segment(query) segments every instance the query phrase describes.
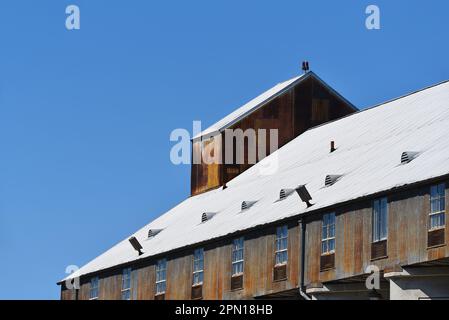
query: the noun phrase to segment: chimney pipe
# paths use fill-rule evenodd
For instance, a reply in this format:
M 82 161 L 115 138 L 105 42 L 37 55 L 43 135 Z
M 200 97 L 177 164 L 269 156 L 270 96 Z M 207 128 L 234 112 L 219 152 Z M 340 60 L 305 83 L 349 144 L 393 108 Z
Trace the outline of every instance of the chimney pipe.
M 335 150 L 336 151 L 335 145 L 335 141 L 331 141 L 330 146 L 330 151 L 332 154 Z
M 299 196 L 303 202 L 305 202 L 308 208 L 309 208 L 314 205 L 310 203 L 310 200 L 312 200 L 312 198 L 305 185 L 301 185 L 296 188 L 296 191 Z
M 138 252 L 139 256 L 143 254 L 142 250 L 143 248 L 139 241 L 135 238 L 137 237 L 132 237 L 128 239 L 134 249 Z
M 303 61 L 302 64 L 302 70 L 305 72 L 303 73 L 307 73 L 309 70 L 309 62 L 307 61 Z

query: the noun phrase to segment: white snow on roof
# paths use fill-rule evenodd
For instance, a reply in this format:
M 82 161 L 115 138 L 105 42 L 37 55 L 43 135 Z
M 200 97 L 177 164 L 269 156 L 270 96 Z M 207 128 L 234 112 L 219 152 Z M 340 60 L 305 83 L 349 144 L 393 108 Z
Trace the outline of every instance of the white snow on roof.
M 307 212 L 416 182 L 449 174 L 449 82 L 438 85 L 324 125 L 308 130 L 276 152 L 231 181 L 226 190 L 218 189 L 187 199 L 134 234 L 143 246 L 144 253 L 140 258 L 130 244 L 127 238 L 74 273 L 71 278 L 198 243 Z M 305 183 L 313 199 L 314 206 L 308 209 L 295 192 L 284 200 L 278 201 L 280 189 L 293 188 Z M 278 157 L 278 171 L 273 175 L 262 175 L 260 168 Z M 417 151 L 421 154 L 409 164 L 400 165 L 401 155 L 403 151 Z M 334 185 L 324 188 L 324 181 L 327 174 L 344 175 Z M 214 218 L 202 224 L 201 217 L 204 212 L 217 212 Z M 258 201 L 249 210 L 241 211 L 242 201 Z M 148 229 L 164 229 L 160 233 L 148 240 Z M 329 152 L 330 140 L 335 140 L 337 149 L 333 154 Z
M 229 127 L 243 117 L 259 108 L 262 105 L 276 96 L 284 90 L 299 80 L 305 78 L 305 76 L 301 75 L 288 80 L 284 82 L 278 84 L 260 95 L 231 113 L 194 137 L 195 140 L 200 137 L 218 132 Z M 308 73 L 311 75 L 313 73 Z

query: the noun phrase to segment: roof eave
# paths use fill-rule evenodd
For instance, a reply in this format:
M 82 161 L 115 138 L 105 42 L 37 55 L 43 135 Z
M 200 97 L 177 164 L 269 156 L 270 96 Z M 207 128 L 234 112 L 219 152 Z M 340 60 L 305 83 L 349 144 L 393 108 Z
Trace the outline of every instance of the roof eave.
M 299 220 L 341 207 L 349 204 L 354 203 L 368 199 L 374 199 L 392 192 L 400 192 L 420 187 L 432 183 L 449 179 L 449 173 L 428 178 L 402 185 L 392 187 L 376 192 L 364 195 L 343 201 L 335 203 L 322 207 L 316 208 L 312 207 L 296 213 L 288 217 L 250 227 L 251 228 L 237 230 L 228 234 L 206 239 L 197 243 L 188 244 L 182 247 L 175 248 L 167 251 L 121 263 L 79 275 L 79 278 L 83 277 L 84 278 L 100 274 L 109 270 L 112 270 L 138 263 L 139 262 L 144 263 L 157 257 L 182 251 L 200 245 L 204 245 L 222 239 L 233 237 L 237 235 L 245 233 L 265 227 L 281 223 L 281 222 L 299 219 Z M 74 278 L 67 278 L 57 282 L 57 285 L 61 285 L 68 280 Z
M 207 133 L 207 129 L 197 135 L 191 139 L 192 142 L 196 142 L 205 136 L 211 137 L 224 131 L 240 121 L 247 116 L 251 114 L 291 89 L 297 85 L 308 79 L 312 77 L 318 81 L 327 89 L 333 94 L 346 103 L 355 112 L 359 111 L 359 109 L 330 86 L 312 71 L 310 71 L 305 74 L 278 92 L 274 94 L 254 107 L 228 123 L 226 125 L 211 131 Z

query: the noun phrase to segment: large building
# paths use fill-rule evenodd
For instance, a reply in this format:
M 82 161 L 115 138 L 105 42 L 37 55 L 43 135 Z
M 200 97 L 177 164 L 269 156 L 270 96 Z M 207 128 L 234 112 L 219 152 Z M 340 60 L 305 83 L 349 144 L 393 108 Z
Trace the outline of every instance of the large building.
M 359 112 L 355 108 L 314 74 L 310 72 L 276 86 L 211 127 L 194 139 L 192 144 L 194 149 L 212 132 L 220 134 L 227 128 L 278 128 L 281 148 L 254 165 L 213 165 L 199 164 L 192 166 L 192 196 L 78 270 L 60 283 L 62 299 L 371 299 L 449 299 L 449 266 L 448 229 L 446 215 L 449 181 L 449 82 L 439 84 Z M 277 169 L 271 174 L 261 174 L 261 168 L 274 163 Z M 373 287 L 366 284 L 374 276 L 378 276 L 379 284 Z M 66 284 L 79 278 L 79 288 Z

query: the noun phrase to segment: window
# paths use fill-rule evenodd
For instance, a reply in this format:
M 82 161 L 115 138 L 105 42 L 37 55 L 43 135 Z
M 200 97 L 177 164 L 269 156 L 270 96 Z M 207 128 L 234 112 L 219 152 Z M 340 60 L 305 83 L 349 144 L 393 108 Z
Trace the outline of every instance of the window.
M 382 199 L 375 200 L 373 204 L 373 242 L 379 242 L 387 239 L 388 235 L 388 202 L 387 198 L 380 198 Z
M 131 298 L 131 268 L 127 268 L 123 270 L 122 277 L 122 291 L 121 289 L 122 296 L 122 300 L 130 300 Z
M 157 262 L 156 269 L 156 295 L 164 294 L 166 289 L 166 279 L 167 261 L 166 259 L 162 259 Z
M 232 276 L 235 276 L 243 274 L 244 252 L 244 238 L 242 237 L 237 239 L 236 238 L 233 242 L 232 247 Z
M 430 216 L 430 230 L 433 230 L 443 228 L 445 225 L 445 184 L 440 184 L 431 187 L 430 196 L 430 205 L 431 209 Z
M 276 244 L 275 259 L 275 263 L 276 265 L 280 265 L 287 264 L 288 258 L 288 227 L 286 226 L 281 226 L 283 227 L 278 227 L 276 230 Z
M 90 284 L 90 300 L 97 300 L 99 295 L 99 278 L 97 277 L 95 277 L 91 279 Z
M 326 214 L 323 216 L 322 227 L 322 255 L 334 253 L 335 251 L 335 213 L 329 213 L 331 214 Z
M 197 249 L 194 251 L 193 270 L 193 284 L 194 286 L 203 284 L 204 269 L 204 249 L 200 248 L 202 249 Z

